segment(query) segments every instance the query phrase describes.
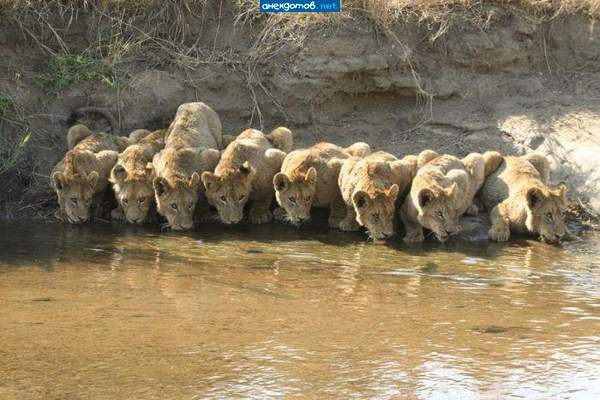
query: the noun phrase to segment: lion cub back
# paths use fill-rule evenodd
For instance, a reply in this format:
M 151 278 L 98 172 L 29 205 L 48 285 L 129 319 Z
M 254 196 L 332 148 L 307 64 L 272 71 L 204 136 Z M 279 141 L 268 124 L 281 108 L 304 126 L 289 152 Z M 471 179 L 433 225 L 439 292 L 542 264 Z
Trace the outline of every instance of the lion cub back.
M 498 168 L 486 179 L 481 191 L 481 199 L 486 209 L 490 209 L 501 202 L 507 199 L 510 195 L 532 185 L 547 184 L 549 165 L 547 159 L 534 153 L 533 155 L 520 157 L 510 156 L 504 157 Z M 535 162 L 531 162 L 530 157 Z
M 216 149 L 220 149 L 222 145 L 222 126 L 219 118 L 216 112 L 210 107 L 204 103 L 199 102 L 181 104 L 178 108 L 174 119 L 168 129 L 166 143 L 165 147 L 184 148 L 197 148 L 201 150 L 211 148 Z

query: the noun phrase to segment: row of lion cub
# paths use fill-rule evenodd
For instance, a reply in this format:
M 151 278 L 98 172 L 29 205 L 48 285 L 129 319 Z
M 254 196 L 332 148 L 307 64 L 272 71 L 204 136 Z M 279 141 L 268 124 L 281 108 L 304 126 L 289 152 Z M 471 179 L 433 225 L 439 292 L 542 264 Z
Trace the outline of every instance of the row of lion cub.
M 67 135 L 69 150 L 53 171 L 51 180 L 58 197 L 60 218 L 72 223 L 86 222 L 99 209 L 105 190 L 111 185 L 119 206 L 111 214 L 113 218 L 137 224 L 151 220 L 156 211 L 167 221 L 165 226 L 175 230 L 191 229 L 194 221 L 210 218 L 210 205 L 217 209 L 219 218 L 224 224 L 235 224 L 242 220 L 246 203 L 250 201 L 249 220 L 255 224 L 267 223 L 274 217 L 298 225 L 309 219 L 312 207 L 329 207 L 329 226 L 345 231 L 354 231 L 364 226 L 373 239 L 383 239 L 396 234 L 397 212 L 403 224 L 406 242 L 424 241 L 424 229 L 432 232 L 440 242 L 461 230 L 459 217 L 464 214 L 476 214 L 481 206 L 490 211 L 491 227 L 488 234 L 492 240 L 507 241 L 511 231 L 536 234 L 544 241 L 557 242 L 567 233 L 563 211 L 566 205 L 565 186 L 553 187 L 548 186 L 549 165 L 546 158 L 538 153 L 521 157 L 501 156 L 498 152 L 472 153 L 462 159 L 428 150 L 399 159 L 384 151 L 372 152 L 367 143 L 357 143 L 345 149 L 331 143 L 319 143 L 310 148 L 292 151 L 292 131 L 281 127 L 266 135 L 256 129 L 247 129 L 236 137 L 223 136 L 219 116 L 203 102 L 181 104 L 169 129 L 152 132 L 138 129 L 126 137 L 91 132 L 83 125 L 72 126 Z M 275 197 L 279 207 L 272 212 L 271 206 Z

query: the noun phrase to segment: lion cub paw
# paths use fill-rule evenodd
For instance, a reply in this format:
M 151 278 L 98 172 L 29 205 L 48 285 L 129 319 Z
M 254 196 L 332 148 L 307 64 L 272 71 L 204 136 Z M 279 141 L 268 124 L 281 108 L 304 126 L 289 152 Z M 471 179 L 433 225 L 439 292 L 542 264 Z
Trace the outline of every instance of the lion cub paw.
M 499 228 L 495 227 L 497 228 L 491 228 L 488 232 L 489 238 L 492 240 L 501 242 L 502 241 L 507 241 L 510 237 L 510 230 L 507 228 Z
M 273 218 L 278 221 L 282 221 L 286 220 L 287 214 L 283 208 L 281 207 L 277 207 L 273 212 Z
M 359 229 L 359 225 L 355 220 L 347 221 L 349 220 L 344 220 L 340 222 L 338 226 L 339 230 L 349 232 L 353 231 L 357 231 Z
M 272 219 L 272 214 L 270 211 L 262 212 L 258 212 L 251 210 L 250 213 L 249 218 L 251 223 L 256 224 L 262 224 L 269 223 Z

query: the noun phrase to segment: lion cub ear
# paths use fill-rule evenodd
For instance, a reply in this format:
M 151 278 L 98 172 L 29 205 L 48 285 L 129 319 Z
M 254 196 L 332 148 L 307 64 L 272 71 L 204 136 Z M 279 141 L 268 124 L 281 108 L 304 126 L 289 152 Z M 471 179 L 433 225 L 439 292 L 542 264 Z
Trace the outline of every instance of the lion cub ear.
M 254 169 L 247 160 L 239 167 L 239 171 L 244 175 L 249 176 L 254 175 L 255 170 Z
M 147 180 L 151 183 L 153 180 L 155 176 L 155 171 L 152 162 L 148 162 L 145 167 L 145 172 Z
M 419 205 L 421 208 L 425 207 L 431 203 L 434 199 L 434 194 L 430 189 L 424 188 L 419 192 L 418 197 L 418 201 Z
M 197 188 L 200 182 L 200 177 L 198 173 L 196 172 L 194 172 L 188 179 L 188 184 L 192 189 Z
M 158 196 L 162 196 L 168 189 L 168 183 L 165 178 L 161 177 L 155 177 L 153 180 L 153 187 L 155 191 Z
M 446 189 L 446 192 L 449 197 L 453 197 L 457 194 L 457 190 L 458 186 L 456 182 L 455 182 L 449 187 L 451 188 Z
M 283 173 L 280 172 L 276 174 L 275 175 L 273 179 L 273 183 L 275 190 L 281 192 L 286 190 L 289 188 L 290 182 L 289 178 Z
M 317 172 L 315 168 L 314 167 L 310 167 L 307 172 L 305 178 L 307 182 L 311 185 L 315 185 L 317 181 Z
M 566 203 L 567 199 L 567 188 L 565 184 L 563 183 L 561 183 L 555 191 L 555 193 L 562 201 Z
M 528 206 L 531 210 L 536 208 L 541 204 L 545 197 L 542 191 L 538 188 L 532 187 L 527 192 L 526 197 Z
M 62 172 L 53 172 L 51 179 L 54 186 L 57 190 L 62 190 L 64 187 L 64 176 Z
M 127 173 L 125 169 L 122 165 L 118 164 L 117 163 L 113 169 L 112 173 L 116 181 L 121 182 L 125 180 L 127 176 Z
M 391 201 L 395 201 L 399 193 L 399 187 L 397 184 L 393 184 L 387 191 L 386 193 L 389 198 L 393 200 Z
M 206 171 L 202 173 L 201 178 L 203 184 L 206 190 L 211 190 L 217 183 L 219 178 L 214 174 L 208 171 Z
M 352 196 L 352 200 L 355 207 L 359 209 L 364 208 L 368 206 L 370 202 L 370 198 L 369 196 L 366 192 L 362 191 L 358 191 Z
M 89 185 L 93 188 L 95 188 L 98 182 L 99 176 L 98 172 L 94 171 L 91 171 L 87 176 L 87 181 Z

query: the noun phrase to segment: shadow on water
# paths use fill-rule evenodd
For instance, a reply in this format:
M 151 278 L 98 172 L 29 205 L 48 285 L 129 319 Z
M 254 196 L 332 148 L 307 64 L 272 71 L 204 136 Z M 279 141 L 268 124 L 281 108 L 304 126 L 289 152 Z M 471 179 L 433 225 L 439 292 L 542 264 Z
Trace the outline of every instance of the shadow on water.
M 447 259 L 459 256 L 494 259 L 510 248 L 531 246 L 532 241 L 525 238 L 513 238 L 509 243 L 496 243 L 488 241 L 486 222 L 480 218 L 467 220 L 463 223 L 466 228 L 462 234 L 443 244 L 430 237 L 422 244 L 406 244 L 397 236 L 385 242 L 370 242 L 364 232 L 340 232 L 327 226 L 326 215 L 322 214 L 299 227 L 277 222 L 260 226 L 244 223 L 233 226 L 226 226 L 218 223 L 202 224 L 192 231 L 182 232 L 161 231 L 157 226 L 134 226 L 117 223 L 106 223 L 75 225 L 33 222 L 5 223 L 5 228 L 0 235 L 0 262 L 6 265 L 34 265 L 47 269 L 52 268 L 53 263 L 82 260 L 102 262 L 107 255 L 128 252 L 140 259 L 153 259 L 159 254 L 164 259 L 183 262 L 213 246 L 219 249 L 230 246 L 249 257 L 266 251 L 292 255 L 297 249 L 298 243 L 304 243 L 307 248 L 324 245 L 333 252 L 354 253 L 357 262 L 369 263 L 369 254 L 381 253 L 394 258 L 403 256 L 435 258 L 440 255 Z

